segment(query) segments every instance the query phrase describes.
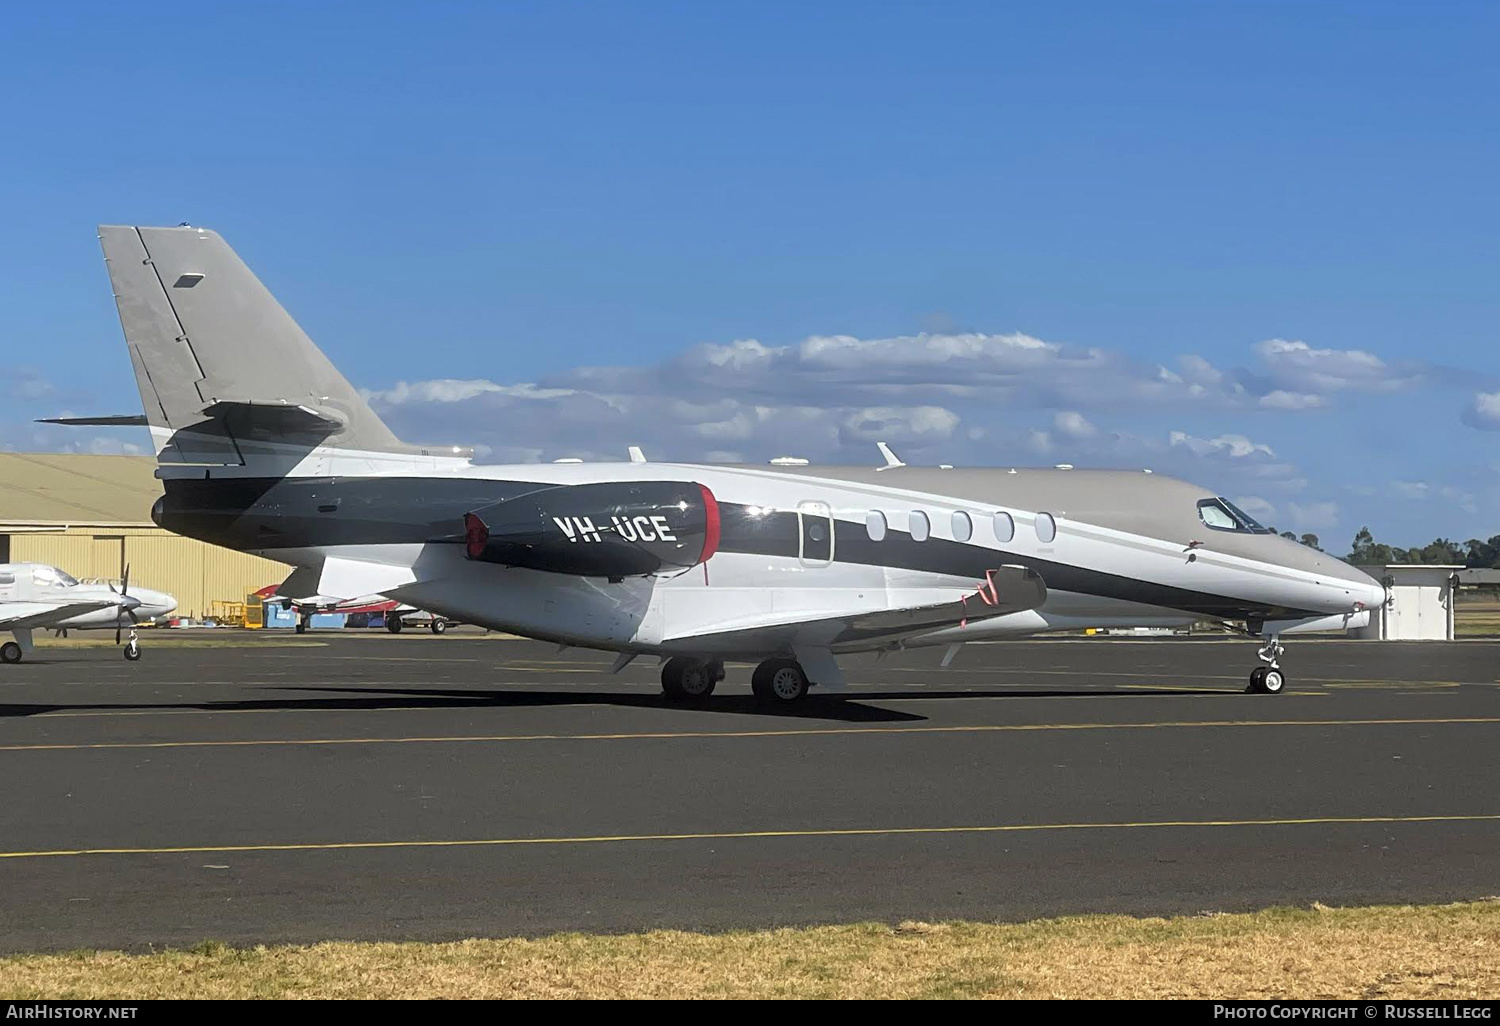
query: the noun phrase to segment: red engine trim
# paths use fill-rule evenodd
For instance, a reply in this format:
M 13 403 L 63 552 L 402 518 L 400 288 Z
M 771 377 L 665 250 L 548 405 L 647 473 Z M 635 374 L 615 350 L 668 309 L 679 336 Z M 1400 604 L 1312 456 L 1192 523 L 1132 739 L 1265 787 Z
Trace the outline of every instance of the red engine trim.
M 482 556 L 489 540 L 489 533 L 487 525 L 475 513 L 466 513 L 464 517 L 466 553 L 469 559 L 477 560 Z
M 716 499 L 708 487 L 700 483 L 705 510 L 705 530 L 703 546 L 699 561 L 705 563 L 718 551 L 721 533 L 720 511 Z

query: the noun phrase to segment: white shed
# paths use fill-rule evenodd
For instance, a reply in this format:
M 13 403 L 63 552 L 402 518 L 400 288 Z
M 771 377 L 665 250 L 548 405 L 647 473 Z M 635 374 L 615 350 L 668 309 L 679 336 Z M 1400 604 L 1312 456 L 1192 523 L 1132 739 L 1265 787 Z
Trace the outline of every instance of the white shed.
M 1357 633 L 1359 637 L 1382 640 L 1432 640 L 1451 641 L 1455 638 L 1454 617 L 1455 573 L 1465 568 L 1455 565 L 1396 565 L 1360 567 L 1387 586 L 1389 600 L 1377 613 L 1369 627 Z

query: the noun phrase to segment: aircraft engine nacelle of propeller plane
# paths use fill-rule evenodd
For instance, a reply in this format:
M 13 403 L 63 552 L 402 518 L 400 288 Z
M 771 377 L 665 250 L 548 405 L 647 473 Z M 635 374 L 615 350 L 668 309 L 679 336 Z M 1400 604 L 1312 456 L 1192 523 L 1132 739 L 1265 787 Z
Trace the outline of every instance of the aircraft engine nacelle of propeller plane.
M 1276 536 L 1212 491 L 1151 472 L 906 466 L 882 443 L 883 466 L 819 466 L 781 458 L 768 465 L 658 464 L 632 448 L 630 463 L 474 465 L 462 449 L 408 445 L 397 438 L 221 238 L 207 229 L 103 226 L 100 236 L 145 414 L 133 420 L 150 428 L 165 493 L 152 518 L 172 531 L 297 566 L 277 595 L 322 604 L 378 595 L 451 619 L 565 644 L 614 651 L 616 670 L 643 653 L 663 659 L 662 688 L 673 698 L 710 694 L 730 658 L 757 661 L 751 687 L 767 702 L 797 701 L 811 684 L 839 687 L 841 653 L 943 645 L 945 666 L 964 642 L 1070 629 L 1219 622 L 1264 640 L 1249 691 L 1282 691 L 1281 636 L 1304 631 L 1364 627 L 1386 593 L 1375 580 L 1329 555 Z M 132 417 L 65 419 L 64 423 L 119 423 Z
M 10 631 L 14 640 L 0 644 L 0 663 L 19 662 L 33 650 L 33 631 L 44 628 L 64 633 L 74 630 L 115 630 L 117 646 L 128 631 L 123 647 L 124 658 L 134 661 L 142 654 L 136 629 L 139 624 L 169 615 L 176 607 L 176 600 L 167 593 L 131 586 L 128 566 L 123 568 L 119 587 L 113 582 L 80 581 L 59 568 L 39 563 L 13 563 L 0 565 L 0 631 Z

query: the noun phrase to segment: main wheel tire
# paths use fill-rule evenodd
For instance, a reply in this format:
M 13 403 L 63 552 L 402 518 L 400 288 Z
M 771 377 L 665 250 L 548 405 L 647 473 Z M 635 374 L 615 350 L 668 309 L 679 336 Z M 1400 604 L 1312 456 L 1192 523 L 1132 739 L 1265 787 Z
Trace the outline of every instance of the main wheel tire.
M 431 632 L 435 635 L 441 635 L 447 630 L 447 623 L 441 619 L 434 619 L 430 625 Z
M 20 662 L 23 656 L 23 652 L 19 644 L 14 642 L 7 642 L 3 645 L 0 645 L 0 662 L 9 663 L 16 663 Z
M 691 700 L 706 698 L 713 693 L 717 680 L 710 664 L 691 659 L 683 668 L 677 679 L 678 692 L 681 697 Z
M 385 625 L 389 633 L 398 634 L 402 631 L 402 621 L 398 618 L 388 618 Z
M 1263 666 L 1252 670 L 1248 691 L 1256 693 L 1275 694 L 1281 693 L 1285 687 L 1285 677 L 1280 669 Z
M 769 703 L 788 704 L 801 700 L 807 694 L 809 682 L 799 663 L 790 659 L 771 659 L 763 662 L 757 667 L 752 678 L 752 689 L 757 698 Z
M 679 656 L 668 660 L 662 667 L 661 676 L 664 694 L 671 699 L 682 700 L 695 700 L 704 698 L 712 694 L 718 679 L 711 664 L 687 657 Z
M 137 643 L 131 642 L 124 647 L 124 658 L 128 661 L 136 661 L 140 659 L 142 654 L 140 646 Z

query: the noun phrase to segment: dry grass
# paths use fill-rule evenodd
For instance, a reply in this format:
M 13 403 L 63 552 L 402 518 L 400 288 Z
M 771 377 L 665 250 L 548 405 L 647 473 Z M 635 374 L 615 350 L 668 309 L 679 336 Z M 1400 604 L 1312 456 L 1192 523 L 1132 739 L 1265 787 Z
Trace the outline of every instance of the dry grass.
M 1020 924 L 860 925 L 717 934 L 661 932 L 624 936 L 560 935 L 540 939 L 476 940 L 442 944 L 336 943 L 237 950 L 210 943 L 193 950 L 130 956 L 117 952 L 22 956 L 0 959 L 0 999 L 80 998 L 429 997 L 746 998 L 952 997 L 1493 998 L 1500 994 L 1500 901 L 1441 906 L 1290 910 L 1166 919 L 1079 917 Z

